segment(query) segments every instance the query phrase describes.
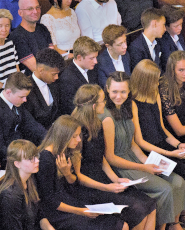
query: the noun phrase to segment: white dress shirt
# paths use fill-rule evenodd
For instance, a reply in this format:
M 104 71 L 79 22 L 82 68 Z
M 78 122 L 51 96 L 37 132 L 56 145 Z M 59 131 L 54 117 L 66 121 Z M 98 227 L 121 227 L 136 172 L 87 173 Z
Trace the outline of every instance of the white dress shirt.
M 104 28 L 110 24 L 114 24 L 119 25 L 121 24 L 121 17 L 118 11 L 116 2 L 114 0 L 110 0 L 106 3 L 103 3 L 103 5 L 98 4 L 95 0 L 82 0 L 78 5 L 75 11 L 77 16 L 78 22 L 81 32 L 81 36 L 87 36 L 93 39 L 97 42 L 101 42 L 102 40 L 102 32 Z
M 156 39 L 155 41 L 154 39 L 153 44 L 144 34 L 143 32 L 143 35 L 145 39 L 149 49 L 151 56 L 154 62 L 155 61 L 156 53 L 155 55 L 155 50 L 154 49 L 157 43 Z
M 43 96 L 48 106 L 52 104 L 53 102 L 53 98 L 51 94 L 50 90 L 47 84 L 47 83 L 44 82 L 36 77 L 34 73 L 33 72 L 32 76 L 34 80 L 41 92 L 41 93 Z
M 0 94 L 0 96 L 7 105 L 8 105 L 11 110 L 12 110 L 13 106 L 13 104 L 7 100 L 3 94 L 3 90 Z
M 124 66 L 122 61 L 122 57 L 120 54 L 117 60 L 113 58 L 109 52 L 108 48 L 107 47 L 107 51 L 111 59 L 116 70 L 116 71 L 120 71 L 125 72 Z
M 179 38 L 176 34 L 173 38 L 171 35 L 171 37 L 176 45 L 178 49 L 179 50 L 183 50 L 183 49 L 179 41 Z
M 82 74 L 88 83 L 89 83 L 89 81 L 87 73 L 88 69 L 83 70 L 85 69 L 83 69 L 75 63 L 74 59 L 73 58 L 73 62 L 78 69 Z

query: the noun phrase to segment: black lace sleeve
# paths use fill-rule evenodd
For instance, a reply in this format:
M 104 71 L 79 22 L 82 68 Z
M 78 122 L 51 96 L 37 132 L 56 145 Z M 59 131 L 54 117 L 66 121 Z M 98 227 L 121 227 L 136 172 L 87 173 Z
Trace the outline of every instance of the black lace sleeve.
M 161 99 L 162 107 L 162 112 L 164 116 L 172 115 L 176 113 L 175 110 L 174 106 L 172 106 L 172 104 L 169 98 L 168 92 L 168 88 L 167 84 L 161 84 L 159 87 L 159 91 Z

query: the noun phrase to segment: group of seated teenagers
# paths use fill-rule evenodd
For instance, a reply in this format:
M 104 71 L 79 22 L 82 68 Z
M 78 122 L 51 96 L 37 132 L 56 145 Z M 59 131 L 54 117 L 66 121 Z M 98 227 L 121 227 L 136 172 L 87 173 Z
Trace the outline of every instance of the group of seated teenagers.
M 79 37 L 75 42 L 73 48 L 74 58 L 67 67 L 62 57 L 56 50 L 44 47 L 30 58 L 33 62 L 34 70 L 28 68 L 26 73 L 31 72 L 29 77 L 18 70 L 19 61 L 13 43 L 8 43 L 10 39 L 1 39 L 0 49 L 8 47 L 13 53 L 13 66 L 11 75 L 7 74 L 2 83 L 3 90 L 0 95 L 0 167 L 7 170 L 0 186 L 0 229 L 13 230 L 29 230 L 33 229 L 54 230 L 129 230 L 165 230 L 167 223 L 170 230 L 182 230 L 179 219 L 183 220 L 183 210 L 185 210 L 185 143 L 185 124 L 184 113 L 185 94 L 184 90 L 185 74 L 185 43 L 180 34 L 184 15 L 183 11 L 170 6 L 166 6 L 161 10 L 152 8 L 144 11 L 141 20 L 144 31 L 136 40 L 132 42 L 127 51 L 126 30 L 123 26 L 115 25 L 109 25 L 103 30 L 102 37 L 106 48 L 101 52 L 101 46 L 92 39 L 86 36 Z M 178 163 L 169 177 L 163 175 L 159 167 L 153 164 L 144 165 L 148 155 L 153 150 L 164 155 Z M 97 213 L 89 213 L 85 205 L 90 204 L 111 203 L 118 205 L 128 205 L 120 214 L 104 215 Z M 145 183 L 129 187 L 119 184 L 146 176 L 149 180 Z M 7 12 L 3 12 L 0 22 L 10 28 L 11 15 L 5 16 Z M 21 63 L 27 63 L 26 57 Z M 28 40 L 34 37 L 30 34 Z M 39 31 L 45 30 L 40 27 Z M 50 40 L 48 35 L 48 45 Z

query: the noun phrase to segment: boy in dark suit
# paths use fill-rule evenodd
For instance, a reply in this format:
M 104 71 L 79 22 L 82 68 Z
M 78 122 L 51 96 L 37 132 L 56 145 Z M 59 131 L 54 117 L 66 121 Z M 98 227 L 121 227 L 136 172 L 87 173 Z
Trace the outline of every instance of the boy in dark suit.
M 61 55 L 56 51 L 52 49 L 47 48 L 38 52 L 36 56 L 36 71 L 32 74 L 31 79 L 33 87 L 30 93 L 27 98 L 27 103 L 26 101 L 25 106 L 35 119 L 35 120 L 41 124 L 48 130 L 52 124 L 62 113 L 62 106 L 60 102 L 60 91 L 58 79 L 58 74 L 63 71 L 64 67 L 64 61 Z
M 102 35 L 103 41 L 107 49 L 106 49 L 99 55 L 97 59 L 98 61 L 98 77 L 99 83 L 102 88 L 104 88 L 106 81 L 109 76 L 109 74 L 115 71 L 120 71 L 125 72 L 129 75 L 131 74 L 130 67 L 130 57 L 128 52 L 127 51 L 126 33 L 126 29 L 122 26 L 116 25 L 108 25 L 103 31 Z
M 156 40 L 154 39 L 159 38 L 161 38 L 163 35 L 166 29 L 165 27 L 165 23 L 166 21 L 162 11 L 159 9 L 153 8 L 149 8 L 142 13 L 141 19 L 141 23 L 144 29 L 144 30 L 143 34 L 142 34 L 132 42 L 128 48 L 131 60 L 131 65 L 132 71 L 136 65 L 142 60 L 145 59 L 149 59 L 157 63 L 160 68 L 161 66 L 160 59 L 161 51 L 160 47 Z
M 162 7 L 166 20 L 166 31 L 161 39 L 159 39 L 159 43 L 161 47 L 162 54 L 161 55 L 161 60 L 163 71 L 165 71 L 168 58 L 172 52 L 179 50 L 185 50 L 185 42 L 183 37 L 181 33 L 182 29 L 183 18 L 185 14 L 183 10 L 169 5 L 166 5 Z
M 13 140 L 20 139 L 27 139 L 33 142 L 38 145 L 44 137 L 46 133 L 46 131 L 43 126 L 36 122 L 32 116 L 24 107 L 23 103 L 26 102 L 26 99 L 32 88 L 32 84 L 30 79 L 20 72 L 17 72 L 10 75 L 6 82 L 5 89 L 1 92 L 0 97 L 0 168 L 4 170 L 6 163 L 6 151 L 8 146 Z
M 98 84 L 98 80 L 97 69 L 95 65 L 97 64 L 97 59 L 98 53 L 101 49 L 101 46 L 91 38 L 84 36 L 82 36 L 76 40 L 73 46 L 73 50 L 74 58 L 71 64 L 65 68 L 59 80 L 60 81 L 61 97 L 63 108 L 66 114 L 71 114 L 74 108 L 73 101 L 75 95 L 79 87 L 82 85 L 90 83 L 91 84 Z

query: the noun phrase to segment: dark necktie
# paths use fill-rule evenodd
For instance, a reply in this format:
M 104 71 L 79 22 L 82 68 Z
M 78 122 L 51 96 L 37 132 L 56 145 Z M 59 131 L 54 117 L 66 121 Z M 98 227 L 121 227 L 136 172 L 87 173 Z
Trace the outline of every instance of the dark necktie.
M 17 126 L 20 122 L 20 118 L 17 111 L 17 109 L 13 104 L 12 111 L 14 113 L 16 120 L 15 118 L 16 122 L 16 124 Z

